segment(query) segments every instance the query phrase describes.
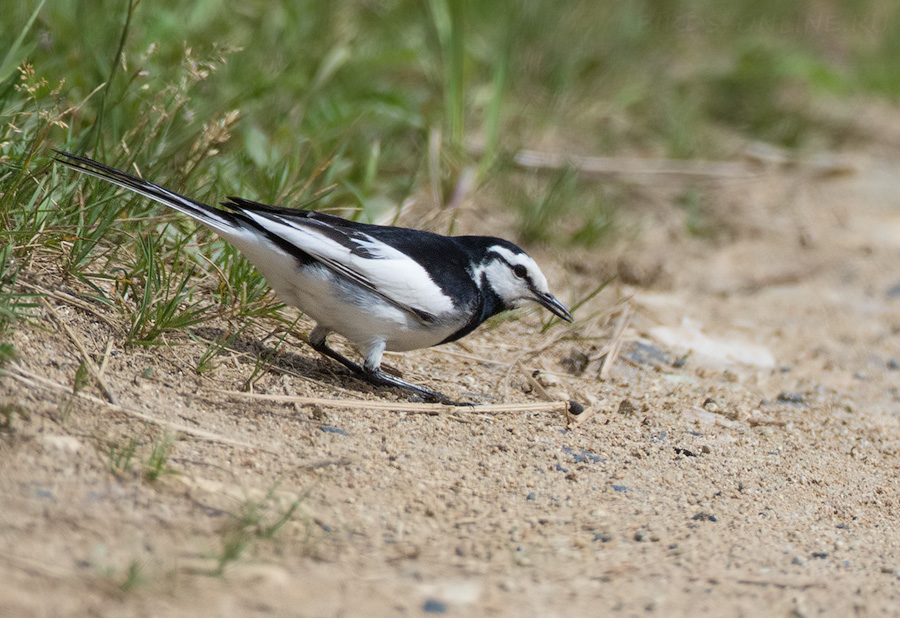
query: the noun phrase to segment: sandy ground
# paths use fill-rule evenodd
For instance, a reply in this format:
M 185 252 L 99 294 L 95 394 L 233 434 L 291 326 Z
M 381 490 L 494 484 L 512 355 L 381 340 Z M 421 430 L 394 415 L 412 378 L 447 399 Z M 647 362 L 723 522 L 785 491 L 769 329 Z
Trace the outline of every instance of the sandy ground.
M 539 256 L 564 299 L 585 293 L 616 268 L 624 278 L 577 312 L 582 321 L 569 330 L 558 325 L 542 336 L 537 312 L 481 330 L 460 344 L 387 358 L 407 378 L 471 401 L 535 403 L 531 412 L 500 413 L 466 409 L 432 415 L 401 411 L 405 398 L 371 390 L 301 345 L 289 346 L 256 384 L 253 393 L 395 403 L 395 410 L 343 409 L 234 394 L 253 372 L 258 354 L 273 347 L 277 338 L 250 331 L 203 376 L 193 370 L 207 346 L 178 332 L 166 335 L 169 346 L 124 348 L 119 314 L 70 299 L 81 294 L 39 268 L 24 281 L 55 290 L 40 314 L 46 329 L 22 327 L 12 337 L 20 356 L 0 382 L 0 401 L 12 419 L 0 439 L 0 616 L 506 616 L 872 616 L 900 614 L 900 531 L 897 475 L 900 464 L 900 201 L 896 147 L 875 147 L 848 155 L 857 171 L 832 177 L 813 165 L 764 170 L 749 179 L 719 181 L 714 208 L 731 232 L 715 240 L 686 238 L 677 212 L 644 214 L 644 231 L 621 250 Z M 92 380 L 73 396 L 80 356 L 76 338 L 102 371 L 116 406 Z M 590 406 L 575 424 L 546 406 L 534 380 L 553 398 L 574 398 Z M 151 482 L 143 472 L 166 431 L 174 437 L 164 466 L 175 471 Z M 612 339 L 621 344 L 617 361 L 602 380 L 597 356 Z M 215 337 L 227 324 L 212 323 L 196 334 Z

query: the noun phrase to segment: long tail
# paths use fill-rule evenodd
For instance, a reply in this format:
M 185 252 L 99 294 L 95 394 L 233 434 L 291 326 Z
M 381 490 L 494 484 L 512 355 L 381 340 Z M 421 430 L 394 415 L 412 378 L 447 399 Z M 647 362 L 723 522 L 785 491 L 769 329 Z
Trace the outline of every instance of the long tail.
M 231 212 L 223 211 L 168 190 L 156 184 L 139 178 L 88 158 L 57 150 L 53 150 L 57 155 L 55 160 L 78 172 L 93 176 L 114 184 L 146 197 L 193 218 L 226 236 L 232 236 L 241 229 L 241 224 Z

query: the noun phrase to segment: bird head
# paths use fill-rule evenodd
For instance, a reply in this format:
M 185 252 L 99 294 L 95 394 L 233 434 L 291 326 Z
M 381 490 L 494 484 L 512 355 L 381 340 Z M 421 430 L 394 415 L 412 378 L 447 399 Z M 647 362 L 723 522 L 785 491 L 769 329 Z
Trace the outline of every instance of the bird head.
M 496 243 L 489 246 L 482 264 L 483 275 L 487 283 L 506 308 L 516 308 L 529 301 L 537 302 L 558 317 L 569 322 L 573 322 L 573 317 L 567 308 L 550 293 L 547 280 L 534 260 L 514 244 L 498 239 Z

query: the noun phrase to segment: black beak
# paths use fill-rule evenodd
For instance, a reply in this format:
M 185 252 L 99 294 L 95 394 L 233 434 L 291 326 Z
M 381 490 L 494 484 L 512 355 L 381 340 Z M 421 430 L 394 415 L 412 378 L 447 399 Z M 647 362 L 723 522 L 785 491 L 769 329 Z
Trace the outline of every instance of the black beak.
M 568 322 L 573 322 L 574 318 L 565 306 L 551 294 L 537 293 L 535 300 L 552 313 L 558 317 Z

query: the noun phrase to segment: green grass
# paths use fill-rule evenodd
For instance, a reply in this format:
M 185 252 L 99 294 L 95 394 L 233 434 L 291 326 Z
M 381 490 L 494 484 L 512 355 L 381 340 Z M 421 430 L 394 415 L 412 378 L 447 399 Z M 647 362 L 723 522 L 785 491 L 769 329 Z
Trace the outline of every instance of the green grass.
M 137 476 L 149 483 L 154 483 L 166 475 L 177 474 L 177 470 L 168 465 L 168 461 L 175 438 L 166 432 L 153 437 L 149 442 L 139 437 L 134 436 L 124 441 L 110 441 L 106 448 L 107 462 L 107 468 L 113 475 L 123 478 Z
M 171 448 L 175 438 L 166 432 L 154 440 L 150 454 L 144 466 L 143 475 L 144 479 L 149 483 L 153 483 L 167 475 L 176 474 L 178 471 L 168 465 L 168 458 L 171 452 Z
M 900 38 L 900 9 L 885 0 L 736 1 L 726 5 L 708 0 L 627 1 L 550 3 L 447 0 L 347 3 L 306 0 L 276 5 L 260 0 L 136 3 L 91 0 L 12 4 L 0 22 L 0 39 L 11 44 L 0 52 L 0 336 L 33 316 L 35 297 L 17 283 L 38 265 L 77 285 L 82 296 L 122 312 L 128 344 L 157 344 L 165 331 L 186 329 L 220 317 L 239 321 L 286 320 L 263 280 L 242 257 L 211 233 L 142 199 L 51 165 L 50 146 L 81 152 L 212 204 L 228 194 L 279 204 L 307 204 L 363 220 L 391 220 L 407 200 L 439 211 L 462 182 L 473 181 L 473 204 L 506 203 L 522 243 L 595 246 L 614 236 L 629 193 L 619 182 L 586 180 L 574 168 L 553 174 L 525 173 L 509 164 L 508 154 L 525 145 L 589 155 L 730 158 L 735 136 L 800 149 L 811 143 L 837 144 L 842 132 L 823 125 L 810 110 L 818 96 L 900 98 L 900 72 L 894 71 Z M 689 233 L 711 236 L 700 189 L 685 196 Z M 434 219 L 452 227 L 455 216 Z M 197 364 L 201 372 L 216 353 Z
M 262 541 L 275 541 L 284 526 L 293 518 L 301 504 L 308 497 L 308 491 L 286 505 L 279 505 L 276 495 L 277 485 L 273 485 L 268 491 L 265 497 L 259 500 L 248 499 L 242 502 L 234 513 L 230 513 L 221 533 L 221 547 L 216 556 L 217 567 L 210 574 L 221 575 L 228 566 L 238 560 L 255 545 Z
M 236 341 L 240 338 L 247 328 L 249 324 L 245 324 L 233 332 L 228 332 L 219 337 L 214 340 L 207 343 L 207 347 L 203 354 L 199 358 L 195 367 L 196 374 L 203 374 L 215 370 L 217 357 Z
M 136 306 L 131 318 L 126 343 L 137 344 L 152 344 L 157 342 L 160 335 L 165 331 L 185 329 L 203 321 L 211 306 L 200 300 L 194 300 L 188 288 L 196 269 L 193 264 L 185 263 L 183 247 L 189 237 L 182 236 L 174 241 L 170 250 L 160 236 L 149 234 L 138 238 L 138 251 L 134 265 L 124 280 L 122 297 L 134 297 Z
M 123 476 L 132 472 L 134 464 L 134 460 L 140 441 L 136 438 L 132 438 L 123 444 L 117 443 L 110 443 L 107 449 L 107 458 L 108 468 L 111 473 L 116 476 Z
M 115 590 L 122 594 L 131 592 L 147 584 L 149 580 L 144 563 L 140 560 L 136 559 L 132 559 L 125 568 L 120 570 L 110 566 L 104 566 L 96 565 L 101 576 L 112 585 Z
M 0 433 L 12 433 L 16 431 L 17 422 L 17 418 L 23 422 L 28 421 L 30 417 L 27 411 L 19 405 L 8 403 L 0 404 Z

